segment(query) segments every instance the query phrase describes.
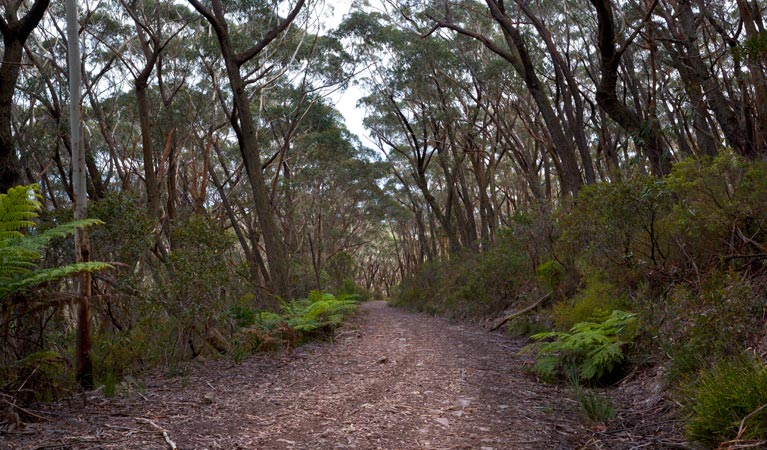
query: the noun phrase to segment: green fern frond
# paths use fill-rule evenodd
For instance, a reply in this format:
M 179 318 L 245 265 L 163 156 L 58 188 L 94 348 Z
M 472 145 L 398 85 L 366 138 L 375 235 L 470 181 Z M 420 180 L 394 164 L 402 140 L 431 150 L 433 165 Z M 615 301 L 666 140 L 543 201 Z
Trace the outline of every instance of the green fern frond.
M 75 221 L 63 224 L 38 234 L 26 234 L 21 232 L 26 228 L 32 228 L 41 206 L 37 185 L 12 187 L 6 194 L 0 194 L 0 301 L 11 295 L 44 283 L 55 281 L 83 272 L 91 272 L 111 268 L 109 264 L 98 262 L 79 263 L 54 268 L 38 269 L 37 264 L 41 257 L 41 251 L 52 239 L 69 236 L 80 228 L 101 224 L 100 220 L 88 219 Z
M 30 249 L 19 245 L 14 245 L 4 246 L 0 245 L 0 280 L 25 272 L 32 270 L 36 265 L 34 262 L 40 258 L 40 253 Z
M 73 221 L 62 224 L 36 235 L 27 236 L 27 244 L 38 249 L 43 247 L 54 239 L 67 237 L 73 234 L 78 229 L 80 229 L 105 224 L 101 220 L 95 219 L 80 219 L 82 220 Z
M 19 231 L 35 225 L 32 219 L 36 218 L 41 207 L 40 202 L 36 199 L 40 196 L 37 193 L 39 189 L 37 185 L 33 184 L 28 186 L 21 186 L 10 188 L 6 194 L 0 194 L 0 241 L 21 237 L 23 234 Z
M 593 321 L 576 323 L 568 332 L 541 332 L 530 337 L 536 341 L 520 350 L 520 353 L 536 352 L 536 362 L 534 369 L 541 377 L 550 378 L 558 371 L 563 372 L 569 365 L 576 364 L 579 376 L 586 380 L 597 380 L 610 373 L 624 362 L 623 346 L 634 338 L 633 334 L 625 332 L 636 327 L 637 320 L 634 314 L 615 309 L 604 321 Z
M 99 262 L 83 262 L 52 268 L 41 269 L 24 273 L 6 282 L 0 283 L 0 300 L 14 294 L 42 284 L 63 279 L 78 273 L 99 271 L 112 268 L 110 264 Z

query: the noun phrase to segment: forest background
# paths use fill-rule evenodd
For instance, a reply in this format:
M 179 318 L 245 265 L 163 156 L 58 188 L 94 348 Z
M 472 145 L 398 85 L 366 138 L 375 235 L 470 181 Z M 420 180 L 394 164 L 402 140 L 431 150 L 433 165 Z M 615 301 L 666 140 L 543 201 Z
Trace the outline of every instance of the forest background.
M 159 365 L 172 373 L 181 362 L 202 354 L 243 355 L 296 342 L 335 325 L 351 301 L 381 295 L 404 307 L 478 321 L 530 306 L 529 313 L 509 320 L 506 331 L 523 335 L 554 329 L 537 348 L 539 376 L 556 379 L 575 366 L 584 382 L 607 383 L 631 367 L 662 366 L 690 415 L 689 434 L 705 443 L 733 439 L 742 418 L 752 423 L 743 439 L 766 436 L 767 383 L 764 368 L 767 190 L 767 33 L 764 28 L 765 4 L 755 0 L 502 1 L 414 1 L 356 2 L 337 27 L 325 26 L 331 6 L 321 1 L 86 1 L 79 4 L 82 87 L 82 140 L 71 140 L 65 14 L 61 2 L 10 0 L 2 8 L 3 59 L 0 65 L 0 191 L 34 183 L 36 203 L 22 225 L 6 214 L 0 249 L 11 248 L 74 219 L 73 151 L 81 144 L 87 189 L 89 222 L 90 258 L 112 264 L 94 268 L 90 288 L 93 382 L 109 384 Z M 54 277 L 47 271 L 36 285 L 4 290 L 0 302 L 0 388 L 21 403 L 56 398 L 74 387 L 78 296 L 74 279 Z M 0 281 L 13 287 L 19 276 L 75 264 L 72 239 L 55 233 L 24 267 L 2 265 Z M 354 84 L 362 90 L 366 144 L 348 130 L 330 98 Z M 696 409 L 705 399 L 739 407 L 719 419 Z M 758 382 L 737 401 L 716 395 L 731 392 L 752 374 Z M 330 309 L 318 315 L 306 309 L 320 300 Z M 602 345 L 576 339 L 586 332 Z

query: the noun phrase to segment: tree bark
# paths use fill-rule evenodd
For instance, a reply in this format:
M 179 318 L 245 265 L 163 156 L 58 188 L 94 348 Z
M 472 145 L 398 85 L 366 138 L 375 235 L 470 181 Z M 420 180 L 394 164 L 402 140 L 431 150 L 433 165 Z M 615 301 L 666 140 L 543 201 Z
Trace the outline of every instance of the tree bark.
M 86 166 L 80 126 L 81 118 L 81 68 L 79 34 L 79 25 L 76 0 L 67 0 L 66 7 L 68 63 L 70 102 L 70 140 L 72 148 L 72 177 L 74 196 L 74 220 L 84 219 L 87 205 L 86 182 Z M 76 378 L 82 389 L 91 389 L 94 383 L 93 376 L 93 365 L 91 355 L 91 314 L 90 310 L 91 292 L 91 273 L 83 272 L 80 276 L 80 294 L 77 313 L 76 348 Z M 89 262 L 91 255 L 87 230 L 83 228 L 75 230 L 75 250 L 77 262 Z

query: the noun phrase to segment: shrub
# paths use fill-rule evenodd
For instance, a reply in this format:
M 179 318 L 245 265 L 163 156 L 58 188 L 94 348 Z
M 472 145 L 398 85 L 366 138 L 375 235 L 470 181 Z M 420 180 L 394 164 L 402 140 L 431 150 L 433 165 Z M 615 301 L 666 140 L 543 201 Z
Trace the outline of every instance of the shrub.
M 520 243 L 511 233 L 503 232 L 498 235 L 495 243 L 479 254 L 468 250 L 440 260 L 431 261 L 423 264 L 418 272 L 402 281 L 394 294 L 392 304 L 423 312 L 439 313 L 464 319 L 469 318 L 475 319 L 500 313 L 524 290 L 532 276 L 529 260 Z
M 676 286 L 662 304 L 662 309 L 657 308 L 654 315 L 667 319 L 657 326 L 657 332 L 663 341 L 671 361 L 668 374 L 671 381 L 682 379 L 694 374 L 701 368 L 711 364 L 714 360 L 736 354 L 752 339 L 755 332 L 761 329 L 766 308 L 762 288 L 740 275 L 732 272 L 711 273 L 696 286 L 680 285 Z M 648 314 L 648 320 L 659 320 Z M 667 318 L 674 317 L 673 321 Z
M 631 342 L 636 334 L 637 320 L 634 314 L 616 310 L 602 322 L 581 322 L 573 326 L 570 332 L 549 332 L 534 334 L 531 338 L 538 341 L 523 348 L 521 352 L 536 351 L 535 371 L 541 378 L 550 380 L 558 375 L 566 375 L 567 367 L 575 367 L 580 378 L 587 381 L 596 381 L 614 372 L 624 361 L 623 346 Z
M 572 298 L 556 304 L 552 313 L 553 322 L 559 330 L 568 330 L 577 323 L 583 322 L 593 319 L 603 320 L 610 315 L 613 310 L 627 308 L 628 302 L 619 288 L 604 280 L 596 274 L 591 274 L 587 279 L 586 286 Z
M 11 365 L 6 367 L 0 367 L 0 392 L 8 392 L 13 394 L 14 398 L 24 405 L 34 401 L 50 401 L 55 399 L 64 391 L 74 388 L 67 361 L 57 352 L 45 350 L 30 354 Z
M 565 276 L 565 270 L 561 263 L 552 259 L 550 259 L 537 267 L 535 272 L 538 280 L 544 287 L 551 291 L 557 291 L 562 283 Z
M 699 379 L 688 388 L 690 402 L 686 407 L 689 413 L 686 429 L 689 437 L 694 440 L 709 445 L 714 445 L 737 437 L 742 440 L 767 440 L 767 409 L 761 409 L 767 402 L 767 368 L 760 362 L 752 358 L 743 357 L 738 359 L 723 361 L 703 373 Z

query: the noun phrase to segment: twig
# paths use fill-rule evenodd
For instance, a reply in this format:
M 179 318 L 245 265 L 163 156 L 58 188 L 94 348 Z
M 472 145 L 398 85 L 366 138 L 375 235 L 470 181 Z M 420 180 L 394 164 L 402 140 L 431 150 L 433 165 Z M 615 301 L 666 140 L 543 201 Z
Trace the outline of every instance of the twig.
M 721 443 L 718 449 L 729 450 L 749 448 L 761 448 L 767 441 L 747 440 L 742 440 L 742 437 L 746 430 L 746 422 L 755 415 L 767 408 L 767 404 L 765 404 L 750 413 L 743 418 L 740 424 L 739 430 L 735 438 L 735 439 Z
M 178 450 L 176 443 L 170 439 L 167 430 L 164 429 L 151 420 L 144 418 L 136 417 L 137 421 L 146 423 L 150 425 L 162 433 L 164 439 L 166 443 L 167 443 L 171 450 Z
M 528 306 L 521 310 L 511 314 L 503 319 L 498 323 L 492 327 L 489 331 L 495 331 L 509 321 L 530 311 L 538 307 L 552 295 L 552 291 L 543 296 L 533 304 Z

